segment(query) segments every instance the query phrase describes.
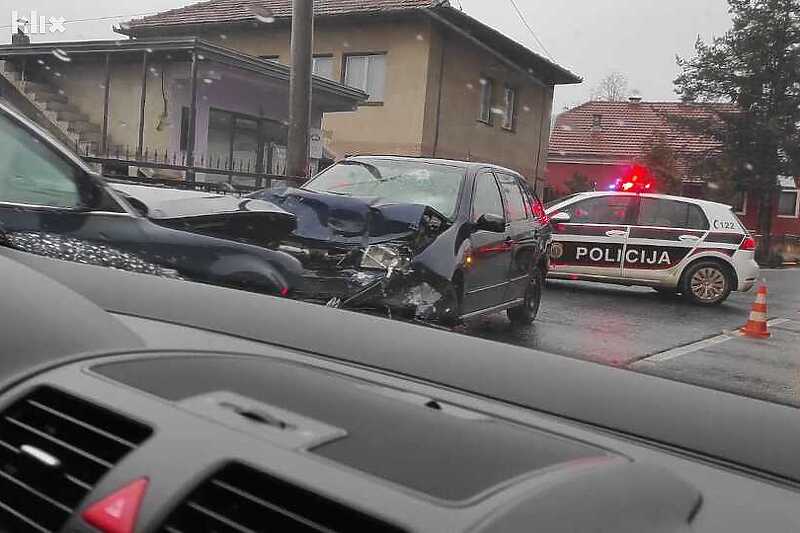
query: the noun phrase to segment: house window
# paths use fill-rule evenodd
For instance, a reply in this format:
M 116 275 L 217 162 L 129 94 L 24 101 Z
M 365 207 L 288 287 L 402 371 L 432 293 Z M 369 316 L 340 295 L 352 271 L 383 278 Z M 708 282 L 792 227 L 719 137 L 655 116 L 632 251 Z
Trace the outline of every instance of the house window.
M 480 78 L 481 93 L 479 121 L 491 125 L 492 123 L 492 113 L 493 89 L 494 83 L 492 79 L 485 77 Z
M 189 127 L 190 119 L 190 109 L 187 107 L 182 107 L 181 118 L 181 124 L 179 145 L 180 151 L 186 151 L 188 146 Z
M 785 190 L 780 193 L 778 207 L 778 216 L 782 217 L 797 218 L 800 216 L 800 199 L 798 196 L 798 191 L 794 190 Z
M 516 123 L 516 90 L 511 87 L 505 87 L 505 106 L 503 123 L 502 127 L 507 130 L 512 131 L 515 129 Z
M 322 77 L 329 79 L 333 79 L 333 56 L 329 55 L 322 55 L 313 57 L 312 70 L 313 74 Z
M 384 101 L 386 69 L 386 58 L 385 54 L 373 54 L 369 55 L 354 55 L 346 56 L 345 63 L 345 70 L 343 78 L 346 85 L 362 90 L 369 95 L 368 102 L 373 103 L 380 103 Z

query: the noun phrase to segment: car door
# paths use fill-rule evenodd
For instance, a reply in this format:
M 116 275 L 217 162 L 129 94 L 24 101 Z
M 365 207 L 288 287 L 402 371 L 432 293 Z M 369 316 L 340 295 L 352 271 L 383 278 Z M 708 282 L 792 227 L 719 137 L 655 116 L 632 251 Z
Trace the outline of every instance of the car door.
M 511 247 L 511 255 L 508 274 L 508 284 L 504 301 L 510 301 L 524 297 L 532 262 L 536 256 L 536 234 L 537 228 L 520 182 L 520 178 L 514 175 L 497 172 L 496 176 L 500 185 L 506 208 L 506 218 Z
M 95 186 L 85 171 L 42 138 L 8 116 L 0 113 L 0 230 L 8 234 L 37 233 L 51 233 L 83 240 L 107 241 L 114 246 L 128 244 L 132 245 L 143 240 L 141 231 L 134 217 L 118 204 L 111 196 L 105 197 L 96 211 L 88 211 L 84 208 L 86 193 Z
M 622 272 L 622 259 L 630 223 L 636 203 L 636 196 L 632 194 L 604 194 L 588 197 L 580 197 L 573 202 L 562 207 L 558 212 L 563 212 L 569 215 L 569 222 L 555 222 L 553 230 L 553 243 L 551 247 L 551 271 L 555 277 L 564 277 L 570 275 L 618 279 Z
M 624 256 L 623 275 L 626 279 L 636 280 L 657 281 L 666 284 L 677 282 L 677 278 L 683 264 L 702 241 L 709 227 L 708 220 L 700 207 L 690 202 L 656 197 L 641 196 L 635 221 L 631 227 Z
M 462 315 L 496 306 L 504 302 L 509 269 L 511 261 L 511 241 L 507 231 L 508 227 L 506 222 L 506 231 L 495 232 L 478 229 L 470 236 L 471 250 L 471 262 L 464 272 L 464 291 L 462 305 Z M 483 214 L 495 215 L 505 219 L 505 210 L 501 193 L 494 175 L 491 171 L 486 170 L 479 172 L 475 179 L 472 197 L 472 219 L 475 223 Z

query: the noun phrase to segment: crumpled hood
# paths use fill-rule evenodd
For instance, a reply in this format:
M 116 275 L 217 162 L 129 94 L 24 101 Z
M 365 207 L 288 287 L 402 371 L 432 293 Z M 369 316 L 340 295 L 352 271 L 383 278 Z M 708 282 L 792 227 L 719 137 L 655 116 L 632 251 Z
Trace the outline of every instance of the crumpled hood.
M 424 205 L 403 203 L 392 203 L 380 198 L 351 197 L 294 188 L 282 188 L 262 191 L 251 196 L 271 202 L 296 216 L 297 226 L 292 235 L 300 240 L 311 241 L 321 244 L 351 245 L 355 246 L 408 238 L 418 232 L 424 215 L 430 208 Z

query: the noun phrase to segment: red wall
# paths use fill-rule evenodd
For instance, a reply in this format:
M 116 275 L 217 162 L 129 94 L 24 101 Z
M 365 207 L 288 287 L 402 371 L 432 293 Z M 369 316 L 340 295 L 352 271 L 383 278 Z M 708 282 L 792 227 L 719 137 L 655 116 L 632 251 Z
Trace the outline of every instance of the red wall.
M 618 177 L 623 173 L 626 166 L 622 165 L 576 164 L 578 163 L 548 163 L 546 170 L 546 187 L 550 187 L 557 196 L 563 196 L 570 192 L 566 184 L 576 173 L 582 174 L 597 182 L 597 190 L 607 190 L 611 185 L 615 184 Z
M 790 218 L 778 217 L 773 215 L 772 232 L 773 235 L 800 235 L 800 218 Z M 758 209 L 755 208 L 756 202 L 748 195 L 745 215 L 738 215 L 748 229 L 755 231 L 758 225 Z M 775 211 L 777 211 L 777 197 L 773 203 L 775 206 Z

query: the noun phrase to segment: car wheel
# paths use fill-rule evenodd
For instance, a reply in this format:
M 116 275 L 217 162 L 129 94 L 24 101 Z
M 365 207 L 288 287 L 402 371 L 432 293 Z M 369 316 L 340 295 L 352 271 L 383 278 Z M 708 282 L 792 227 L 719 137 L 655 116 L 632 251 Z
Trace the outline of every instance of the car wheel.
M 701 262 L 691 267 L 686 273 L 684 284 L 683 293 L 691 302 L 702 305 L 718 305 L 727 299 L 732 289 L 732 281 L 729 275 L 722 266 L 714 262 Z
M 537 315 L 540 308 L 544 278 L 538 266 L 531 273 L 525 295 L 523 305 L 508 310 L 507 315 L 512 324 L 517 325 L 529 325 L 533 323 Z

